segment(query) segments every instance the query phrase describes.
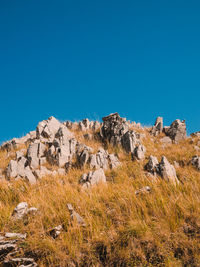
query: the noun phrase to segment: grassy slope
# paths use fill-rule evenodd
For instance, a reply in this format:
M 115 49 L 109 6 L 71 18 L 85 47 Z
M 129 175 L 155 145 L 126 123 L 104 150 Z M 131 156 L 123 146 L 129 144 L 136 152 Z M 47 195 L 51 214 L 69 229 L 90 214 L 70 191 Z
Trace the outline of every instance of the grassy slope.
M 83 172 L 88 172 L 87 167 L 83 170 L 73 169 L 65 176 L 47 177 L 32 187 L 21 181 L 9 183 L 5 181 L 0 183 L 0 231 L 28 233 L 28 237 L 22 244 L 23 252 L 37 255 L 39 266 L 200 266 L 200 174 L 191 166 L 185 166 L 177 169 L 177 175 L 182 183 L 176 187 L 160 179 L 155 182 L 146 177 L 143 168 L 148 159 L 143 162 L 132 162 L 130 155 L 126 155 L 121 149 L 108 146 L 109 152 L 117 152 L 123 165 L 117 169 L 106 171 L 108 185 L 100 185 L 88 191 L 81 191 L 78 181 Z M 181 160 L 186 162 L 197 153 L 194 149 L 194 144 L 190 144 L 191 138 L 177 145 L 170 145 L 164 148 L 159 142 L 159 137 L 153 138 L 147 133 L 143 143 L 147 149 L 147 157 L 152 154 L 160 159 L 162 155 L 166 156 L 170 162 Z M 21 222 L 14 223 L 9 219 L 14 208 L 20 201 L 26 201 L 31 206 L 38 207 L 39 213 L 34 217 L 30 218 L 25 224 Z M 75 222 L 71 224 L 70 215 L 65 205 L 70 202 L 79 214 L 85 219 L 87 227 L 79 227 Z M 62 223 L 65 230 L 55 241 L 47 235 L 46 231 Z M 152 188 L 153 193 L 135 196 L 135 190 L 147 185 Z M 6 160 L 6 153 L 0 151 L 0 168 L 4 168 L 12 157 Z M 94 147 L 96 151 L 101 144 L 96 141 L 87 141 L 87 145 Z M 81 134 L 76 131 L 76 136 L 81 140 Z

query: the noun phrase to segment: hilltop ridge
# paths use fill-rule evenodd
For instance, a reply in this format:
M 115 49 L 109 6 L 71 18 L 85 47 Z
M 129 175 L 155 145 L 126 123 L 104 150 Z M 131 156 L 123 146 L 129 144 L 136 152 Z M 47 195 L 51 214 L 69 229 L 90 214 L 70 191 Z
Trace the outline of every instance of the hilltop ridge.
M 200 178 L 200 132 L 194 133 L 187 137 L 186 132 L 186 122 L 178 119 L 174 120 L 170 126 L 164 126 L 162 117 L 157 118 L 154 125 L 150 127 L 143 127 L 138 123 L 128 121 L 117 113 L 113 113 L 103 118 L 102 123 L 85 119 L 79 122 L 66 121 L 61 123 L 53 116 L 39 123 L 35 131 L 32 131 L 22 138 L 15 138 L 2 144 L 0 148 L 0 188 L 1 214 L 0 259 L 3 266 L 138 266 L 200 266 L 200 246 L 199 242 L 200 228 L 199 214 Z

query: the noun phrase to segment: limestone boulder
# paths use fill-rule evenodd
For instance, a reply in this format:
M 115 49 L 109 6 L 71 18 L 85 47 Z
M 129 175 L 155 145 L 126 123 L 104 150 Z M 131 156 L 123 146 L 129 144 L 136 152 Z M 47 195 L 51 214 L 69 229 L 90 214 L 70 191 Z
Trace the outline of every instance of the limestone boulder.
M 100 183 L 106 183 L 106 177 L 104 172 L 102 168 L 94 171 L 91 171 L 87 174 L 83 174 L 80 180 L 81 181 L 79 181 L 83 188 L 88 188 L 92 186 L 96 185 Z
M 114 145 L 121 144 L 121 139 L 124 134 L 128 131 L 129 127 L 128 123 L 127 123 L 125 118 L 121 118 L 118 113 L 113 113 L 108 116 L 103 118 L 103 124 L 100 131 L 100 135 L 101 137 L 104 141 L 107 140 L 112 144 Z
M 145 170 L 147 170 L 149 172 L 154 175 L 155 174 L 159 172 L 159 164 L 158 159 L 154 156 L 151 155 L 149 158 L 149 161 L 148 162 L 145 166 Z
M 179 143 L 178 142 L 185 139 L 186 137 L 186 124 L 184 120 L 182 121 L 181 121 L 178 119 L 173 122 L 172 123 L 167 129 L 167 127 L 165 128 L 164 129 L 165 134 L 171 138 L 175 143 Z
M 145 158 L 146 149 L 145 146 L 144 146 L 141 144 L 135 148 L 132 154 L 132 159 L 135 160 L 133 159 L 140 160 L 144 160 Z
M 140 144 L 140 141 L 137 134 L 134 131 L 130 130 L 126 132 L 121 138 L 121 144 L 124 150 L 128 153 L 133 153 L 135 148 L 136 148 L 136 146 Z
M 161 117 L 157 117 L 157 118 L 154 125 L 151 130 L 151 134 L 155 136 L 159 135 L 163 130 L 163 118 Z
M 176 171 L 173 165 L 171 165 L 165 156 L 163 156 L 160 163 L 159 164 L 159 173 L 164 180 L 169 181 L 175 184 L 177 183 L 178 185 L 179 181 L 176 175 Z
M 38 125 L 36 129 L 36 135 L 37 139 L 45 138 L 46 139 L 53 140 L 55 136 L 55 135 L 58 131 L 61 126 L 61 124 L 57 119 L 52 116 L 46 120 L 41 121 Z

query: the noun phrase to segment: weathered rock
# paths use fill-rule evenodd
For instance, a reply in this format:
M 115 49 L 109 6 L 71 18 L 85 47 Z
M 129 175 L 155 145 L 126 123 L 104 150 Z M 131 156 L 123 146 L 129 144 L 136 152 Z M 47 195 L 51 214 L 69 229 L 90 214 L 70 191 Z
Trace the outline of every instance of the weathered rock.
M 118 158 L 115 154 L 109 154 L 108 157 L 109 167 L 112 169 L 116 168 L 121 165 L 121 164 Z
M 77 160 L 80 167 L 84 167 L 88 162 L 90 157 L 90 155 L 93 151 L 93 149 L 85 145 L 81 145 L 81 143 L 78 147 L 77 152 Z
M 103 118 L 103 126 L 102 126 L 100 131 L 100 135 L 104 141 L 107 140 L 111 143 L 111 144 L 116 145 L 121 143 L 121 139 L 123 135 L 127 132 L 129 127 L 127 123 L 125 118 L 121 118 L 118 113 L 113 113 L 108 116 Z
M 155 136 L 156 136 L 162 132 L 163 130 L 163 118 L 161 117 L 157 117 L 156 121 L 154 125 L 151 130 L 151 134 Z
M 32 172 L 29 166 L 28 167 L 28 162 L 26 158 L 22 157 L 19 157 L 21 158 L 17 161 L 11 160 L 7 167 L 6 176 L 8 179 L 13 178 L 22 178 L 26 180 L 32 184 L 36 183 L 36 181 L 35 177 Z
M 134 150 L 139 143 L 140 145 L 140 142 L 138 138 L 138 135 L 133 131 L 128 131 L 122 136 L 121 141 L 122 146 L 127 153 L 132 152 L 134 152 Z
M 132 154 L 132 159 L 135 160 L 133 159 L 142 160 L 145 158 L 146 148 L 142 145 L 140 145 L 135 148 L 133 153 Z
M 196 155 L 191 159 L 190 163 L 199 171 L 200 171 L 200 157 Z
M 38 266 L 34 260 L 35 259 L 29 258 L 11 258 L 4 260 L 4 265 L 2 265 L 6 267 L 7 265 L 8 267 L 12 266 L 27 267 L 34 267 Z
M 159 164 L 157 158 L 151 155 L 149 158 L 149 161 L 148 162 L 145 166 L 145 170 L 146 170 L 152 174 L 154 175 L 155 174 L 159 172 Z
M 28 206 L 27 202 L 21 202 L 21 204 L 20 202 L 14 210 L 12 216 L 14 220 L 19 220 L 23 218 L 28 212 Z
M 12 214 L 12 219 L 15 220 L 20 220 L 24 218 L 27 214 L 34 215 L 36 214 L 37 210 L 38 209 L 34 207 L 28 208 L 28 206 L 27 202 L 22 202 L 17 205 L 17 206 L 14 210 Z
M 55 135 L 56 140 L 59 144 L 60 145 L 64 145 L 68 143 L 70 141 L 68 140 L 74 137 L 74 134 L 73 133 L 69 131 L 67 127 L 63 125 L 62 124 L 58 131 Z
M 27 235 L 28 234 L 15 233 L 11 233 L 7 232 L 6 234 L 5 232 L 5 237 L 8 238 L 22 239 L 26 239 Z
M 135 195 L 137 195 L 145 193 L 150 193 L 151 192 L 151 188 L 148 186 L 146 186 L 140 189 L 135 191 Z
M 55 135 L 58 131 L 61 126 L 61 124 L 58 120 L 53 117 L 51 117 L 46 120 L 40 122 L 37 127 L 36 131 L 36 135 L 37 139 L 44 138 L 51 140 L 53 140 L 55 136 Z
M 65 140 L 65 144 L 61 145 L 54 140 L 53 144 L 49 149 L 47 152 L 47 160 L 48 160 L 50 164 L 60 166 L 58 167 L 63 167 L 66 163 L 70 162 L 75 154 L 76 150 L 76 146 L 77 142 L 76 139 L 72 138 L 72 139 Z
M 178 183 L 179 183 L 179 181 L 176 175 L 176 171 L 173 165 L 170 164 L 165 156 L 163 156 L 160 163 L 159 164 L 159 173 L 164 180 L 169 181 L 175 184 Z
M 55 239 L 60 235 L 63 229 L 62 225 L 59 225 L 49 231 L 50 236 L 54 238 Z
M 93 168 L 97 169 L 102 168 L 106 170 L 106 168 L 107 170 L 109 166 L 108 163 L 108 152 L 106 151 L 102 148 L 100 148 L 98 152 L 95 154 L 90 155 L 89 161 L 90 167 L 90 168 L 94 169 Z
M 29 166 L 33 169 L 35 169 L 39 167 L 40 163 L 41 156 L 42 157 L 44 157 L 45 149 L 46 151 L 46 147 L 43 143 L 36 141 L 38 142 L 35 142 L 29 145 L 29 147 L 27 151 L 27 157 L 29 164 Z
M 89 188 L 91 186 L 96 185 L 100 183 L 106 183 L 106 179 L 103 169 L 97 169 L 99 170 L 91 171 L 87 174 L 83 174 L 79 182 L 80 182 L 81 185 L 82 183 L 83 188 Z
M 17 245 L 12 243 L 13 242 L 9 242 L 5 244 L 0 244 L 0 257 L 4 256 L 2 257 L 4 257 L 10 252 L 16 249 L 17 247 Z
M 164 131 L 167 136 L 168 136 L 176 143 L 186 138 L 186 126 L 185 121 L 181 121 L 178 119 L 173 122 L 172 123 L 169 128 L 166 128 L 165 126 Z
M 8 165 L 6 175 L 8 178 L 12 178 L 13 176 L 13 178 L 17 177 L 18 173 L 18 166 L 17 161 L 13 160 L 12 159 Z
M 75 211 L 74 210 L 71 204 L 69 204 L 68 202 L 67 207 L 70 213 L 71 220 L 76 221 L 78 225 L 82 226 L 86 226 L 84 219 Z

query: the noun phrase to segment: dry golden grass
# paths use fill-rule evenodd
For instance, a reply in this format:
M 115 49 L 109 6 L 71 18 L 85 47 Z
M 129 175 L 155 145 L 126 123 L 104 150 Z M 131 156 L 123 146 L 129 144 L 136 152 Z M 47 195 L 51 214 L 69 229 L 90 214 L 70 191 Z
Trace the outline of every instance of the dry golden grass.
M 78 182 L 82 173 L 88 171 L 87 167 L 83 170 L 71 169 L 67 175 L 54 177 L 46 177 L 32 187 L 21 181 L 10 183 L 5 181 L 0 183 L 0 231 L 27 233 L 28 237 L 21 245 L 25 254 L 35 256 L 39 266 L 178 266 L 200 266 L 200 174 L 191 166 L 186 165 L 177 169 L 177 174 L 181 182 L 179 186 L 175 186 L 160 179 L 156 182 L 147 178 L 143 168 L 148 159 L 143 162 L 132 162 L 130 155 L 126 155 L 120 147 L 114 148 L 109 145 L 108 150 L 113 153 L 117 153 L 122 164 L 118 169 L 106 171 L 108 185 L 100 185 L 87 191 L 82 191 Z M 147 149 L 147 157 L 152 154 L 160 159 L 162 155 L 166 156 L 170 162 L 183 160 L 185 162 L 190 160 L 193 155 L 197 154 L 190 139 L 177 145 L 171 145 L 163 148 L 159 141 L 160 137 L 154 138 L 157 143 L 153 142 L 147 132 L 147 137 L 142 140 Z M 29 205 L 38 208 L 39 212 L 36 216 L 28 218 L 25 224 L 21 222 L 13 223 L 10 216 L 16 205 L 22 201 L 26 201 Z M 87 227 L 81 227 L 71 222 L 69 213 L 66 204 L 71 203 L 75 209 L 84 219 Z M 61 223 L 65 229 L 56 240 L 47 235 L 47 231 Z M 152 188 L 151 194 L 135 195 L 135 190 L 147 185 Z M 6 166 L 9 160 L 6 159 L 6 153 L 1 152 L 0 156 L 1 168 Z M 86 143 L 97 150 L 102 144 L 97 141 L 93 140 Z M 76 136 L 83 143 L 82 137 L 77 131 Z

